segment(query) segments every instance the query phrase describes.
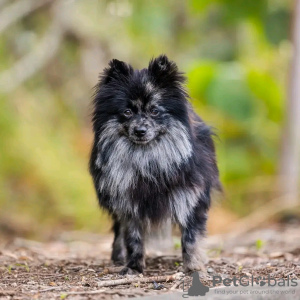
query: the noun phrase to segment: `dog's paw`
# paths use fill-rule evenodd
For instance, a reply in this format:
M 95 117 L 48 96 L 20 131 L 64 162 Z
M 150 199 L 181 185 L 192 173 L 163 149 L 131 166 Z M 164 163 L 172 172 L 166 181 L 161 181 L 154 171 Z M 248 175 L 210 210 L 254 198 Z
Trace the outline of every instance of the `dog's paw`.
M 127 267 L 124 267 L 120 272 L 119 274 L 122 275 L 137 275 L 141 273 L 143 273 L 138 271 L 138 270 Z
M 200 247 L 196 245 L 193 246 L 195 247 L 190 247 L 190 251 L 183 256 L 183 265 L 185 273 L 196 271 L 201 271 L 205 273 L 206 273 L 206 269 L 205 264 L 208 263 L 208 259 L 206 254 L 204 250 Z
M 185 274 L 186 273 L 188 273 L 196 271 L 200 271 L 206 273 L 206 269 L 205 265 L 207 261 L 205 256 L 193 256 L 186 260 L 185 259 L 183 266 Z
M 112 260 L 113 264 L 118 267 L 120 266 L 124 266 L 125 265 L 125 261 L 123 260 Z
M 205 273 L 206 273 L 206 268 L 204 264 L 200 263 L 196 265 L 194 264 L 190 265 L 190 264 L 185 265 L 184 268 L 184 273 L 188 274 L 191 273 L 196 272 L 194 271 L 199 271 Z

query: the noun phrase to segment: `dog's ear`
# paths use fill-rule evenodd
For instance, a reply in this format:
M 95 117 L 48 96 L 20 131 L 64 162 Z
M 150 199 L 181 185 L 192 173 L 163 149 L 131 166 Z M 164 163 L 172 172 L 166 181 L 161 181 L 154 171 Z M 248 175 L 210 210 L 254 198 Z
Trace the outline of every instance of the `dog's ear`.
M 161 55 L 151 60 L 148 67 L 148 71 L 151 76 L 156 83 L 160 85 L 164 85 L 173 83 L 183 83 L 185 82 L 185 78 L 183 74 L 184 73 L 179 72 L 176 63 L 168 59 L 169 58 L 165 55 Z
M 103 73 L 101 77 L 101 81 L 103 84 L 107 84 L 108 83 L 113 79 L 117 79 L 117 78 L 121 79 L 121 80 L 126 78 L 133 72 L 133 68 L 130 65 L 116 59 L 112 59 L 109 63 L 109 67 L 105 68 Z

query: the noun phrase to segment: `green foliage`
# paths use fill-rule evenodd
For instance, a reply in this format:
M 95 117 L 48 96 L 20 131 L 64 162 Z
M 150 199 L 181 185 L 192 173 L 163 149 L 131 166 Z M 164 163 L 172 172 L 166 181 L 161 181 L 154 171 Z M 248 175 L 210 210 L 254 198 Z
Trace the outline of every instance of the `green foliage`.
M 259 251 L 264 245 L 265 244 L 264 241 L 263 241 L 259 239 L 259 240 L 256 241 L 256 250 Z
M 57 53 L 44 67 L 10 93 L 0 94 L 0 221 L 0 228 L 7 228 L 20 234 L 41 236 L 52 233 L 58 229 L 83 229 L 109 231 L 106 215 L 98 211 L 97 202 L 88 170 L 88 158 L 92 139 L 91 128 L 89 121 L 91 88 L 97 82 L 97 73 L 107 65 L 108 60 L 115 57 L 129 62 L 139 68 L 145 67 L 150 58 L 161 53 L 167 53 L 187 75 L 192 104 L 205 121 L 214 128 L 218 136 L 216 140 L 220 172 L 227 196 L 226 205 L 239 214 L 245 214 L 273 195 L 270 191 L 273 186 L 279 159 L 278 154 L 283 117 L 288 64 L 291 51 L 288 28 L 293 1 L 279 0 L 217 0 L 159 1 L 86 1 L 66 1 L 67 8 L 64 17 L 68 29 Z M 10 27 L 0 38 L 0 60 L 2 69 L 11 69 L 20 58 L 34 49 L 47 30 L 53 20 L 53 12 L 50 6 L 34 12 Z
M 246 121 L 253 117 L 254 111 L 254 104 L 248 87 L 246 84 L 245 79 L 238 65 L 234 64 L 225 64 L 220 67 L 214 79 L 209 86 L 206 91 L 207 104 L 210 105 L 232 119 L 242 122 Z

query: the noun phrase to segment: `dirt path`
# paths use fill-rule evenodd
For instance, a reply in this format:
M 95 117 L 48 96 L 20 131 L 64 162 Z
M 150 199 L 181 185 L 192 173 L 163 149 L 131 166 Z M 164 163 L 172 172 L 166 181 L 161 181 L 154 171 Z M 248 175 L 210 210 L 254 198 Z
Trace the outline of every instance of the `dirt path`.
M 78 233 L 65 233 L 54 242 L 48 243 L 41 243 L 20 239 L 16 239 L 9 243 L 0 243 L 0 299 L 116 299 L 122 297 L 138 297 L 155 294 L 170 293 L 180 281 L 172 279 L 172 275 L 176 274 L 180 277 L 181 266 L 180 249 L 171 254 L 163 256 L 156 256 L 150 255 L 147 259 L 147 268 L 144 275 L 139 277 L 123 276 L 117 274 L 118 269 L 112 267 L 108 259 L 112 237 Z M 226 278 L 239 277 L 243 275 L 258 277 L 270 276 L 276 278 L 300 278 L 300 233 L 299 224 L 292 225 L 275 225 L 246 234 L 241 237 L 215 236 L 208 238 L 207 242 L 208 254 L 210 258 L 206 274 L 200 274 L 201 283 L 212 287 L 212 276 L 217 275 Z M 103 282 L 108 280 L 127 279 L 135 282 L 127 284 L 103 287 Z M 158 276 L 165 276 L 170 280 L 159 282 Z M 191 279 L 188 275 L 184 282 L 188 285 Z M 154 277 L 155 281 L 145 282 L 149 277 Z M 160 290 L 155 289 L 161 284 Z

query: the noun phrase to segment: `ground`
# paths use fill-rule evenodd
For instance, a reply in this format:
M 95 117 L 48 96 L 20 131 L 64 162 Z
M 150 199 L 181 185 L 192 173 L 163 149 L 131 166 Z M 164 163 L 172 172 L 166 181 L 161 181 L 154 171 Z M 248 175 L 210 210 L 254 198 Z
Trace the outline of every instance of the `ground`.
M 138 297 L 155 294 L 169 293 L 175 291 L 182 291 L 181 279 L 184 279 L 186 287 L 191 283 L 191 277 L 182 273 L 180 252 L 179 248 L 169 255 L 155 255 L 150 253 L 146 261 L 147 267 L 143 276 L 122 276 L 118 275 L 119 268 L 113 267 L 109 260 L 110 247 L 113 236 L 102 236 L 77 232 L 61 234 L 55 241 L 42 243 L 21 239 L 15 239 L 9 242 L 0 244 L 0 299 L 115 299 L 123 297 Z M 206 273 L 200 273 L 200 280 L 205 285 L 211 287 L 213 275 L 217 275 L 226 278 L 246 276 L 263 277 L 270 276 L 278 279 L 290 277 L 300 279 L 300 235 L 299 224 L 272 224 L 263 229 L 259 229 L 240 235 L 233 234 L 208 237 L 207 242 L 209 260 Z M 118 279 L 125 279 L 131 283 L 119 284 Z

